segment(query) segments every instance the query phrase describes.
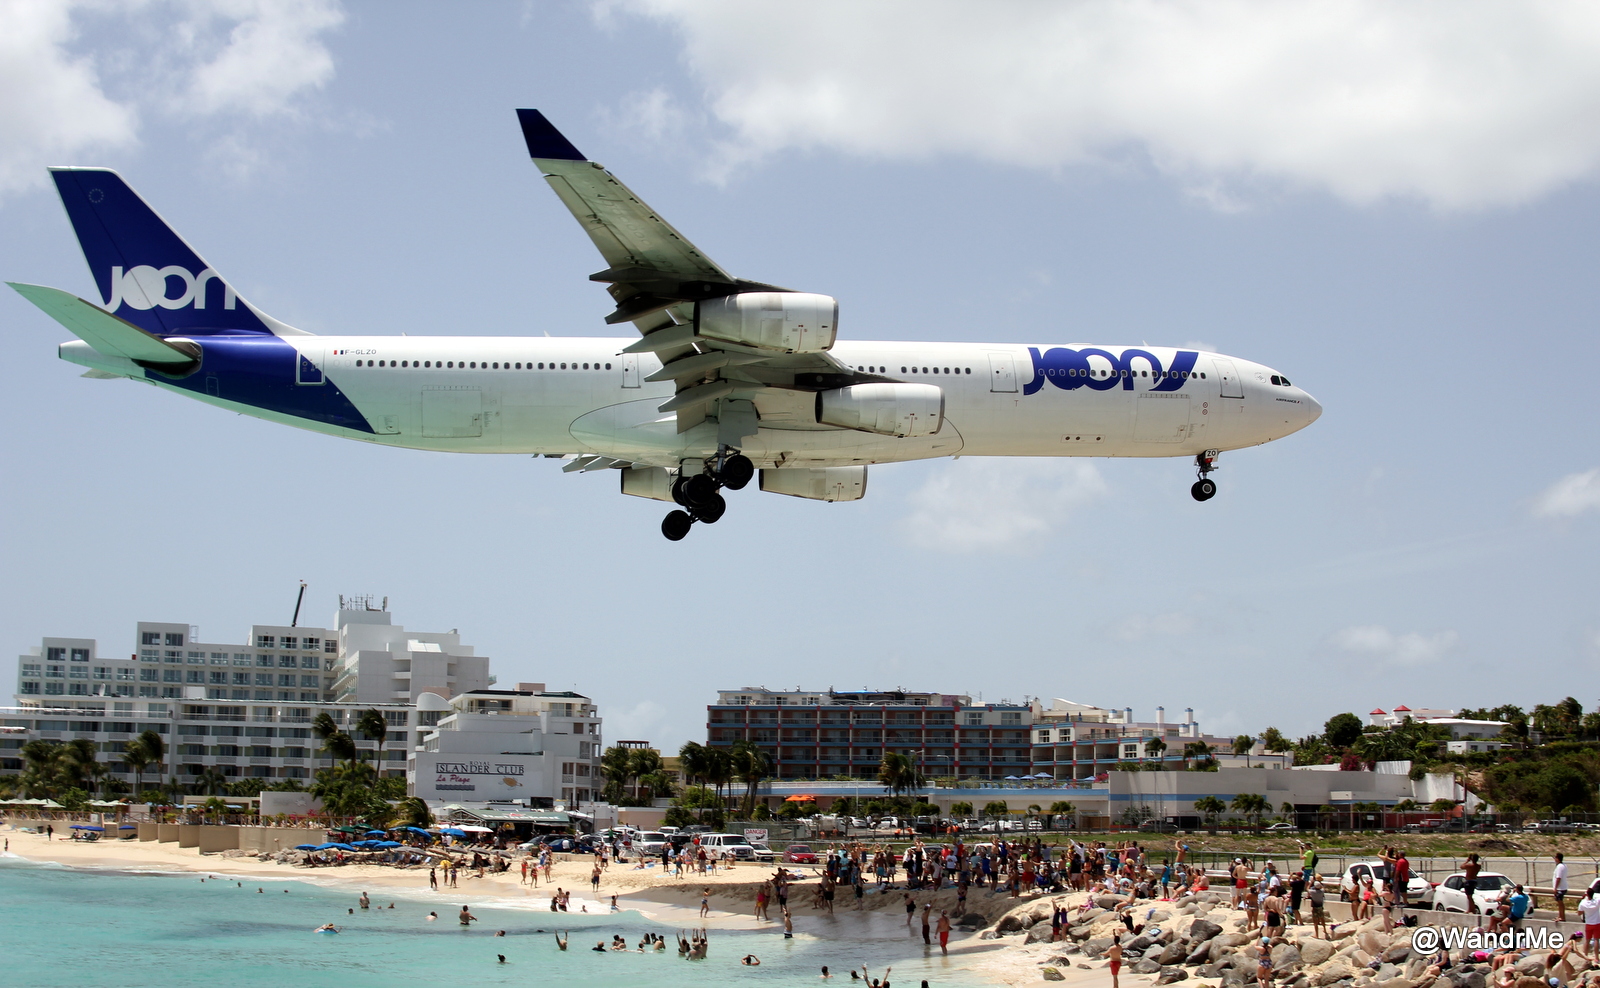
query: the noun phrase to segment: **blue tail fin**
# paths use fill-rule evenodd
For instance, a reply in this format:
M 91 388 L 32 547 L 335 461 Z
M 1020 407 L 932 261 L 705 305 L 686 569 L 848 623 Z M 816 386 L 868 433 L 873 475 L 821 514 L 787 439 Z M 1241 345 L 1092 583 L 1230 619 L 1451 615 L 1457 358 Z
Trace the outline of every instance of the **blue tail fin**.
M 50 170 L 107 310 L 152 334 L 189 336 L 245 332 L 299 335 L 300 331 L 287 327 L 250 306 L 113 171 L 105 169 L 57 168 Z

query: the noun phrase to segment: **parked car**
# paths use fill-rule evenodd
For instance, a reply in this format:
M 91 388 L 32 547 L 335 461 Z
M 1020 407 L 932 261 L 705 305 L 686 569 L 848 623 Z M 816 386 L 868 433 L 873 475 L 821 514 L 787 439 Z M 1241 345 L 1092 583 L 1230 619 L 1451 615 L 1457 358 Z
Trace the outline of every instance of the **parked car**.
M 1504 874 L 1484 871 L 1478 874 L 1471 910 L 1469 909 L 1464 887 L 1465 873 L 1456 873 L 1449 876 L 1435 888 L 1433 898 L 1434 908 L 1452 912 L 1471 913 L 1481 916 L 1487 909 L 1491 909 L 1504 891 L 1516 884 Z
M 789 844 L 784 852 L 782 859 L 785 863 L 818 864 L 818 856 L 808 844 Z
M 754 858 L 757 862 L 770 863 L 776 861 L 776 853 L 767 845 L 763 843 L 752 843 L 751 846 Z
M 1350 865 L 1341 877 L 1340 888 L 1340 900 L 1351 901 L 1362 878 L 1371 877 L 1375 891 L 1381 892 L 1388 887 L 1389 867 L 1383 861 L 1366 861 Z M 1412 904 L 1426 903 L 1431 900 L 1434 889 L 1432 883 L 1413 874 L 1407 884 L 1407 897 Z
M 699 845 L 706 849 L 708 854 L 714 851 L 721 852 L 731 850 L 737 860 L 754 860 L 754 851 L 750 841 L 741 834 L 700 834 Z
M 668 846 L 670 842 L 667 834 L 663 832 L 642 832 L 633 841 L 633 846 L 639 853 L 654 856 L 659 855 L 664 847 Z
M 1557 834 L 1573 833 L 1575 829 L 1574 825 L 1566 821 L 1555 819 L 1547 819 L 1528 824 L 1524 829 L 1530 832 Z
M 1151 819 L 1141 822 L 1138 827 L 1140 833 L 1176 833 L 1179 828 L 1172 821 Z
M 1286 822 L 1278 822 L 1270 825 L 1265 828 L 1265 832 L 1295 832 L 1299 829 L 1295 824 Z

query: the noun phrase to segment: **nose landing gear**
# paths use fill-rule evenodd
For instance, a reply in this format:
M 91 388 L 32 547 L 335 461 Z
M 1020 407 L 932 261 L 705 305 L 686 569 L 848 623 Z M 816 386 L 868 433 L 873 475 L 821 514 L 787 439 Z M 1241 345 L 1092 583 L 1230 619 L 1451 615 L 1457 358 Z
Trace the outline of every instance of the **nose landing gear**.
M 667 515 L 661 525 L 662 534 L 669 540 L 678 541 L 685 537 L 695 521 L 713 525 L 724 515 L 728 505 L 718 489 L 741 490 L 754 477 L 755 467 L 748 457 L 723 447 L 704 473 L 678 478 L 671 487 L 672 498 L 685 510 L 674 510 Z
M 1191 495 L 1197 501 L 1206 501 L 1212 498 L 1216 492 L 1216 483 L 1209 479 L 1209 474 L 1217 468 L 1215 464 L 1217 457 L 1221 454 L 1216 450 L 1208 450 L 1196 455 L 1195 461 L 1199 479 L 1191 486 Z

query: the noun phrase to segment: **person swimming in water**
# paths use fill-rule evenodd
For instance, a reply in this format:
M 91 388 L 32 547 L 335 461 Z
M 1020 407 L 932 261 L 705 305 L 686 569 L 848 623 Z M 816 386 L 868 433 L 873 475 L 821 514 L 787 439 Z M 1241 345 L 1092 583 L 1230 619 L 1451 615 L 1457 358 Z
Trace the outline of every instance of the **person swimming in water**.
M 461 927 L 466 928 L 470 926 L 470 923 L 478 920 L 478 918 L 471 914 L 468 907 L 464 905 L 461 908 L 458 918 Z
M 337 933 L 341 931 L 332 923 L 328 923 L 315 929 L 313 932 L 320 933 Z
M 741 959 L 741 963 L 746 966 L 758 966 L 762 963 L 759 958 L 752 954 L 747 954 Z
M 559 931 L 553 933 L 558 949 L 565 952 L 568 948 L 568 939 Z

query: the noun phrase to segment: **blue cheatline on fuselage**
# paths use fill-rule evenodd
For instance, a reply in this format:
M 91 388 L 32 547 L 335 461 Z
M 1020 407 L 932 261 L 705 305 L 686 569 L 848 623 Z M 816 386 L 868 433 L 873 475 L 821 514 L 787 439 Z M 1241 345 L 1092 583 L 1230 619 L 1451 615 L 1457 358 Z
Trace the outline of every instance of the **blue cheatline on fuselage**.
M 319 379 L 322 384 L 297 384 L 297 364 L 303 359 L 294 346 L 271 334 L 227 333 L 220 335 L 195 335 L 203 351 L 199 368 L 192 373 L 178 378 L 148 368 L 144 374 L 150 380 L 204 395 L 374 435 L 375 430 L 344 393 L 307 360 L 315 375 L 302 370 L 299 380 Z

